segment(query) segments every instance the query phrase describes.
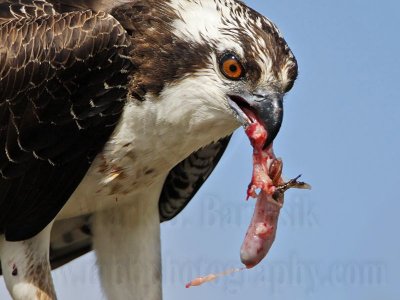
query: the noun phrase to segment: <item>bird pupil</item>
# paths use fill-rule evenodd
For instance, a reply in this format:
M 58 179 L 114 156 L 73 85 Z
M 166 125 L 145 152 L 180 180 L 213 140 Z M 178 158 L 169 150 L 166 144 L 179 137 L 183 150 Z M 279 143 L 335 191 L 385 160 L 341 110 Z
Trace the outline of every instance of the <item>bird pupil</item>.
M 231 66 L 230 64 L 229 70 L 232 72 L 236 72 L 237 71 L 237 67 L 236 66 L 232 64 Z

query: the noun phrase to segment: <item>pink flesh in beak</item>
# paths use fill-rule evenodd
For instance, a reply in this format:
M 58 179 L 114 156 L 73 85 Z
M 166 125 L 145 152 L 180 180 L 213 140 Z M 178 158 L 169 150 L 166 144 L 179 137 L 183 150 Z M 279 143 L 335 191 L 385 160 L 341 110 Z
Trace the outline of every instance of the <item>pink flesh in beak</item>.
M 275 238 L 279 213 L 283 203 L 283 194 L 279 199 L 275 199 L 271 196 L 275 193 L 276 186 L 283 183 L 281 176 L 282 168 L 282 161 L 276 158 L 272 149 L 272 145 L 263 150 L 268 133 L 265 128 L 254 113 L 251 110 L 245 109 L 243 110 L 252 122 L 246 127 L 245 131 L 253 147 L 253 170 L 252 179 L 247 191 L 247 200 L 249 197 L 256 198 L 256 204 L 253 216 L 241 248 L 240 253 L 242 262 L 247 268 L 251 268 L 258 264 L 267 254 Z
M 193 286 L 198 286 L 204 283 L 216 280 L 219 277 L 238 272 L 256 266 L 266 255 L 271 247 L 275 237 L 278 219 L 280 210 L 283 204 L 283 198 L 284 191 L 292 187 L 306 189 L 312 188 L 307 184 L 296 180 L 301 176 L 299 176 L 285 183 L 281 177 L 282 171 L 282 161 L 276 158 L 273 152 L 271 145 L 264 149 L 268 134 L 265 128 L 259 120 L 256 114 L 251 110 L 246 108 L 242 108 L 248 118 L 250 124 L 246 127 L 245 131 L 253 147 L 253 170 L 252 179 L 247 191 L 247 199 L 250 197 L 257 199 L 254 213 L 241 248 L 241 261 L 246 267 L 230 269 L 220 273 L 212 274 L 202 277 L 198 277 L 186 284 L 186 288 Z

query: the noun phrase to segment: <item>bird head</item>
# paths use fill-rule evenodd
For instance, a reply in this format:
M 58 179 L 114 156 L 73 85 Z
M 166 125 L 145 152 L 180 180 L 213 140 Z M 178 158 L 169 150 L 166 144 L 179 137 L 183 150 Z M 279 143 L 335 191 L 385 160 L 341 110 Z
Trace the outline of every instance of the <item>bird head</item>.
M 264 146 L 270 145 L 280 129 L 283 115 L 283 96 L 292 87 L 297 75 L 297 61 L 276 26 L 269 20 L 240 1 L 230 0 L 149 0 L 128 4 L 130 8 L 117 9 L 112 13 L 132 35 L 132 60 L 137 69 L 132 78 L 131 87 L 131 96 L 139 101 L 148 100 L 164 105 L 163 119 L 170 124 L 177 120 L 194 135 L 206 132 L 215 140 L 230 133 L 240 125 L 247 126 L 256 120 L 263 124 L 269 136 Z

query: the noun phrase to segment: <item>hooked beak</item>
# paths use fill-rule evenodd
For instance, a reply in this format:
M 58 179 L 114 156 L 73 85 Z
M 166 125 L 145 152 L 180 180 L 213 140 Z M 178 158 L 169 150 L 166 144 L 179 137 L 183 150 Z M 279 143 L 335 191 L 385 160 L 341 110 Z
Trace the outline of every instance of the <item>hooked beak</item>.
M 254 122 L 259 122 L 263 125 L 267 132 L 267 139 L 263 148 L 268 147 L 273 142 L 279 131 L 282 123 L 283 115 L 283 95 L 279 93 L 255 93 L 251 94 L 244 93 L 239 95 L 228 95 L 228 100 L 229 104 L 244 127 L 245 127 Z

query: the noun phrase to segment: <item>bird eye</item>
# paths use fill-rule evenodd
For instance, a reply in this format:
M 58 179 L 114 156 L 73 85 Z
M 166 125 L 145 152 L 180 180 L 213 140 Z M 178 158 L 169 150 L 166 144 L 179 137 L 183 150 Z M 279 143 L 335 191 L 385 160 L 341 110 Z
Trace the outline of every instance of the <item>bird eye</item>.
M 220 65 L 220 69 L 224 76 L 225 76 L 229 79 L 233 80 L 237 80 L 244 76 L 244 69 L 242 65 L 235 55 L 231 53 L 227 53 L 221 57 L 219 67 Z

